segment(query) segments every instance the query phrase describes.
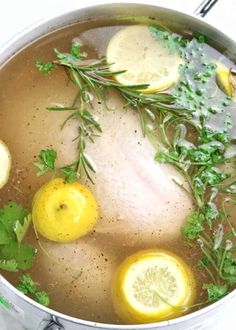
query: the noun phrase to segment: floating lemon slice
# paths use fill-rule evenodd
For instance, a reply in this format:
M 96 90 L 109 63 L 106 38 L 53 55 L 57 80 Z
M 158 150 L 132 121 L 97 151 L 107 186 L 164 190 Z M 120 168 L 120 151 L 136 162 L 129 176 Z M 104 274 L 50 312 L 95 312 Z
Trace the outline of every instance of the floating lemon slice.
M 147 323 L 166 320 L 179 316 L 185 313 L 194 300 L 195 292 L 195 282 L 191 271 L 181 258 L 165 250 L 155 249 L 157 250 L 145 250 L 137 253 L 127 258 L 120 266 L 117 271 L 113 285 L 113 300 L 115 309 L 120 318 L 125 322 L 132 324 L 139 323 Z
M 109 64 L 112 64 L 110 69 L 114 72 L 115 71 L 126 70 L 126 72 L 115 76 L 116 80 L 123 85 L 149 84 L 149 87 L 142 92 L 150 93 L 167 89 L 179 78 L 179 66 L 183 61 L 177 53 L 173 53 L 165 46 L 163 42 L 153 37 L 148 27 L 143 25 L 132 25 L 121 30 L 112 37 L 108 45 L 107 52 L 107 60 Z
M 217 67 L 216 72 L 216 81 L 220 89 L 227 95 L 231 97 L 233 94 L 233 89 L 232 85 L 230 81 L 230 70 L 223 64 L 219 62 L 216 62 Z
M 8 180 L 11 167 L 11 156 L 8 148 L 4 142 L 0 140 L 0 189 L 6 184 Z
M 32 214 L 35 227 L 38 233 L 50 240 L 60 242 L 69 242 L 75 240 L 91 231 L 95 224 L 98 218 L 98 206 L 95 199 L 90 191 L 84 186 L 77 182 L 69 183 L 64 182 L 64 180 L 60 178 L 56 178 L 43 185 L 35 195 L 33 202 Z

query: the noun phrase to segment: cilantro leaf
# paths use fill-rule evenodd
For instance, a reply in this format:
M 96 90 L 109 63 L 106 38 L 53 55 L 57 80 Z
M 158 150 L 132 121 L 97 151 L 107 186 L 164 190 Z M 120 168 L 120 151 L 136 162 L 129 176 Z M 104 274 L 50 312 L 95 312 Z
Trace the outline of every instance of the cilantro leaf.
M 35 162 L 34 165 L 39 171 L 36 176 L 40 176 L 51 170 L 55 171 L 55 162 L 57 157 L 57 153 L 55 150 L 51 149 L 47 149 L 45 150 L 41 150 L 39 154 L 39 156 L 40 162 Z
M 1 250 L 1 256 L 3 259 L 10 260 L 14 259 L 17 263 L 17 268 L 21 270 L 26 270 L 32 267 L 32 265 L 33 259 L 36 253 L 36 249 L 30 246 L 30 245 L 23 244 L 19 245 L 17 242 L 13 242 L 9 244 L 4 246 Z
M 0 211 L 0 268 L 6 270 L 12 271 L 16 271 L 19 269 L 27 269 L 31 267 L 33 258 L 36 252 L 34 248 L 28 245 L 23 244 L 19 245 L 26 233 L 28 229 L 31 220 L 31 216 L 28 210 L 17 204 L 13 202 L 8 202 Z
M 15 232 L 16 224 L 18 221 L 21 225 L 24 221 L 24 218 L 28 216 L 29 212 L 28 210 L 17 204 L 13 202 L 9 202 L 9 203 L 5 205 L 1 210 L 0 208 L 0 223 L 4 226 L 5 230 L 5 234 L 7 230 L 8 235 L 8 239 L 11 240 L 15 238 Z
M 203 289 L 207 291 L 208 296 L 208 300 L 209 302 L 213 302 L 217 301 L 222 298 L 228 294 L 228 289 L 226 285 L 218 285 L 211 283 L 209 284 L 205 284 L 203 285 Z
M 50 62 L 47 62 L 37 61 L 36 60 L 35 65 L 39 70 L 40 71 L 45 75 L 47 75 L 52 72 L 55 67 L 54 63 Z
M 16 235 L 18 243 L 20 243 L 23 239 L 28 229 L 31 222 L 32 218 L 31 214 L 29 214 L 23 218 L 23 223 L 21 223 L 18 219 L 16 222 L 14 229 L 14 231 Z
M 2 245 L 10 243 L 11 239 L 9 236 L 8 232 L 4 225 L 2 225 L 4 224 L 0 222 L 0 245 Z

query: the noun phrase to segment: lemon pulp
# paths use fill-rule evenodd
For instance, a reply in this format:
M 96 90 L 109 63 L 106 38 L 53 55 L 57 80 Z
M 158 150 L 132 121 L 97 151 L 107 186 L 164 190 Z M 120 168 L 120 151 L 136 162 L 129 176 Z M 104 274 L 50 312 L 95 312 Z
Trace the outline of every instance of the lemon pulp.
M 171 52 L 161 41 L 153 37 L 148 27 L 143 25 L 134 25 L 125 28 L 116 33 L 111 39 L 108 45 L 106 54 L 108 63 L 111 64 L 111 71 L 115 71 L 126 70 L 126 72 L 114 76 L 119 83 L 126 85 L 145 84 L 149 84 L 148 88 L 143 90 L 143 92 L 148 93 L 168 89 L 179 77 L 179 65 L 183 62 L 179 55 L 175 52 Z
M 120 318 L 125 322 L 130 323 L 147 323 L 166 320 L 179 316 L 185 313 L 194 300 L 195 288 L 195 283 L 193 275 L 190 269 L 182 259 L 170 252 L 163 250 L 158 249 L 154 250 L 147 250 L 139 252 L 129 257 L 121 264 L 116 273 L 113 285 L 113 300 L 115 309 Z
M 0 140 L 0 189 L 6 184 L 8 180 L 11 167 L 11 156 L 9 151 L 8 148 L 4 142 Z
M 32 215 L 34 224 L 37 232 L 49 240 L 61 242 L 70 242 L 88 233 L 94 226 L 98 217 L 98 207 L 95 199 L 90 191 L 85 187 L 77 182 L 69 183 L 64 182 L 64 180 L 60 178 L 56 178 L 43 185 L 36 194 L 33 201 Z

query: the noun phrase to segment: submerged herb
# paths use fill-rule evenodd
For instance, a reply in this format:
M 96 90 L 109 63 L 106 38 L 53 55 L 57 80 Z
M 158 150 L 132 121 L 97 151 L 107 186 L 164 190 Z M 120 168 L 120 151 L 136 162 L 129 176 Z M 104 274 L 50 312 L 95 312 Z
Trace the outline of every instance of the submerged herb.
M 26 295 L 30 295 L 39 303 L 45 306 L 47 306 L 50 304 L 50 300 L 48 294 L 44 291 L 39 291 L 38 289 L 39 285 L 33 281 L 30 275 L 27 274 L 25 275 L 20 276 L 20 283 L 18 284 L 17 289 L 24 293 Z
M 165 31 L 155 26 L 150 26 L 149 29 L 154 38 L 156 38 L 163 41 L 164 45 L 172 52 L 179 52 L 182 56 L 182 52 L 183 48 L 187 47 L 189 40 L 184 38 L 177 34 L 168 32 L 169 31 Z
M 39 154 L 39 158 L 40 162 L 34 162 L 34 166 L 40 171 L 37 174 L 37 176 L 40 176 L 45 174 L 46 172 L 55 170 L 55 162 L 57 157 L 57 153 L 55 150 L 51 149 L 46 149 L 48 150 L 41 150 Z
M 39 70 L 40 71 L 45 75 L 49 75 L 47 74 L 51 73 L 55 66 L 54 65 L 52 62 L 44 62 L 36 61 L 35 64 L 36 66 Z
M 21 242 L 25 235 L 31 222 L 31 216 L 28 210 L 17 204 L 13 202 L 8 202 L 0 211 L 0 269 L 6 270 L 14 272 L 20 270 L 26 270 L 31 268 L 33 259 L 36 253 L 36 249 L 29 245 Z
M 222 298 L 228 294 L 228 289 L 226 285 L 218 285 L 214 284 L 210 283 L 212 284 L 204 284 L 203 289 L 207 291 L 208 297 L 209 302 L 213 302 L 217 301 Z
M 228 182 L 232 175 L 219 168 L 219 166 L 233 160 L 234 156 L 226 157 L 226 151 L 230 145 L 229 132 L 233 125 L 230 113 L 220 107 L 226 102 L 219 92 L 219 97 L 210 97 L 213 90 L 215 94 L 215 72 L 216 66 L 206 55 L 204 49 L 204 39 L 201 35 L 196 39 L 192 39 L 182 53 L 186 63 L 180 66 L 180 80 L 173 89 L 173 93 L 179 106 L 189 110 L 189 117 L 184 120 L 177 115 L 173 116 L 171 112 L 166 116 L 159 116 L 159 124 L 166 149 L 158 152 L 155 158 L 159 162 L 172 164 L 185 178 L 189 185 L 189 192 L 193 197 L 195 208 L 188 216 L 182 230 L 182 234 L 185 238 L 187 244 L 195 249 L 199 249 L 202 255 L 197 265 L 211 278 L 212 283 L 203 285 L 208 295 L 208 301 L 212 302 L 221 298 L 228 293 L 229 287 L 236 284 L 236 259 L 234 253 L 236 247 L 234 242 L 235 232 L 234 226 L 229 222 L 230 214 L 225 208 L 225 198 L 224 193 L 234 185 L 235 180 Z M 219 112 L 222 123 L 210 125 Z M 172 42 L 172 38 L 167 38 L 167 46 Z M 155 36 L 165 40 L 160 33 Z M 182 47 L 178 38 L 175 43 Z M 233 188 L 231 194 L 235 194 L 236 192 Z
M 40 171 L 37 172 L 37 176 L 40 176 L 48 172 L 52 172 L 53 174 L 60 173 L 60 172 L 64 174 L 64 178 L 66 182 L 71 182 L 76 181 L 77 178 L 77 174 L 75 170 L 71 167 L 67 166 L 68 167 L 62 167 L 60 168 L 55 166 L 55 163 L 57 159 L 57 153 L 55 150 L 51 149 L 47 149 L 45 150 L 41 150 L 38 157 L 39 157 L 40 162 L 35 162 L 33 163 L 35 167 Z

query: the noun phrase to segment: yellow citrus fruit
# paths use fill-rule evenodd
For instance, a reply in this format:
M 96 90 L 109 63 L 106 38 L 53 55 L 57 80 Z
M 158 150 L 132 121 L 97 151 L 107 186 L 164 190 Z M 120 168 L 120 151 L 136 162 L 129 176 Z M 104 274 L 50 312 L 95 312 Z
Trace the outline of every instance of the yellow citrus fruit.
M 193 302 L 195 297 L 195 281 L 192 273 L 190 269 L 183 260 L 171 252 L 159 249 L 141 251 L 128 257 L 119 267 L 116 273 L 113 285 L 113 300 L 115 309 L 120 318 L 125 322 L 131 324 L 156 322 L 171 319 L 184 314 Z
M 32 214 L 35 227 L 38 233 L 50 240 L 60 242 L 69 242 L 75 240 L 91 231 L 95 224 L 98 218 L 98 205 L 92 193 L 84 186 L 77 182 L 67 183 L 62 178 L 57 178 L 50 181 L 41 187 L 35 195 L 33 202 Z
M 114 71 L 126 70 L 126 72 L 115 76 L 116 80 L 123 85 L 149 84 L 148 88 L 143 90 L 144 93 L 151 93 L 157 91 L 168 89 L 179 77 L 179 65 L 183 62 L 179 55 L 175 52 L 171 52 L 164 44 L 163 42 L 152 36 L 148 26 L 142 25 L 133 25 L 120 30 L 111 39 L 108 45 L 106 54 L 108 63 L 112 64 L 109 70 Z
M 232 85 L 230 81 L 230 70 L 223 64 L 219 62 L 217 62 L 216 65 L 217 65 L 216 72 L 216 81 L 220 89 L 226 94 L 231 97 L 233 94 L 233 89 Z
M 0 188 L 1 188 L 6 184 L 8 180 L 11 167 L 11 156 L 8 148 L 4 142 L 0 140 Z

